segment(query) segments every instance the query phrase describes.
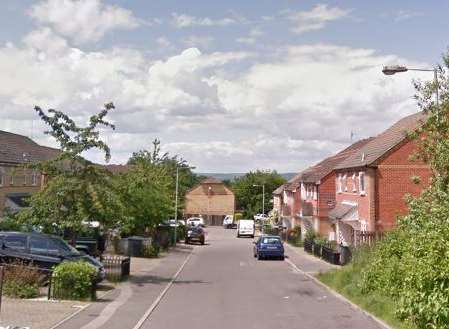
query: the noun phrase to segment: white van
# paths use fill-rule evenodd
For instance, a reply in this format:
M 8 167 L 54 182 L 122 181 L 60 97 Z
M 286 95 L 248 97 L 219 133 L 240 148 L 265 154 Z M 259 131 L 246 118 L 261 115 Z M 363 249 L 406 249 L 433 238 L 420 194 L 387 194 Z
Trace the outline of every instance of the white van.
M 239 220 L 237 226 L 237 236 L 238 238 L 242 236 L 249 236 L 253 238 L 254 238 L 255 232 L 255 224 L 254 220 L 242 219 L 243 220 Z
M 226 215 L 223 221 L 223 226 L 224 228 L 228 228 L 228 229 L 232 228 L 234 219 L 233 220 L 233 215 Z

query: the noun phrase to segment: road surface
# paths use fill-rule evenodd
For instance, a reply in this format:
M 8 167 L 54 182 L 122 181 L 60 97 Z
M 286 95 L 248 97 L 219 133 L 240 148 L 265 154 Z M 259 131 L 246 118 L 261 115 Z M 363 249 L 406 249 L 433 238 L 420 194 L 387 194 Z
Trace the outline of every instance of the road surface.
M 258 261 L 252 255 L 252 239 L 246 238 L 236 239 L 234 230 L 226 230 L 219 228 L 210 228 L 208 245 L 196 247 L 192 256 L 173 285 L 142 327 L 146 329 L 213 328 L 277 329 L 310 328 L 320 329 L 339 328 L 361 328 L 365 329 L 380 328 L 375 322 L 330 294 L 324 289 L 294 269 L 286 261 Z
M 303 268 L 300 257 L 296 252 L 287 250 L 288 261 L 257 261 L 252 254 L 253 243 L 251 238 L 236 238 L 236 231 L 218 228 L 208 228 L 207 244 L 175 250 L 160 260 L 158 265 L 123 285 L 102 302 L 94 304 L 57 328 L 62 329 L 215 329 L 293 329 L 298 328 L 331 329 L 370 329 L 381 328 L 376 322 L 333 295 L 290 265 L 289 261 Z M 304 267 L 303 271 L 311 271 Z M 177 273 L 176 280 L 172 280 Z

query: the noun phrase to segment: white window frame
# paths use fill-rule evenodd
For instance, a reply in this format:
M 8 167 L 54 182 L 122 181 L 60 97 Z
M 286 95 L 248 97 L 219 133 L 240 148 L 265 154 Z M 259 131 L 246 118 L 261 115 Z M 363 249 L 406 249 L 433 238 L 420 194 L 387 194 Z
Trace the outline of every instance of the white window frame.
M 357 192 L 356 179 L 356 173 L 353 173 L 352 178 L 352 190 L 353 192 Z
M 10 180 L 9 185 L 12 186 L 14 185 L 14 175 L 10 170 Z
M 347 192 L 348 191 L 347 184 L 347 174 L 344 174 L 343 177 L 342 181 L 344 185 L 344 189 L 343 187 L 344 192 Z
M 318 195 L 317 191 L 318 189 L 316 185 L 313 187 L 313 198 L 316 202 L 317 198 L 317 193 Z
M 33 186 L 37 186 L 38 176 L 36 172 L 34 171 L 33 170 L 31 177 L 31 185 Z
M 337 179 L 337 193 L 342 193 L 342 175 L 340 174 L 338 174 Z
M 365 172 L 359 172 L 359 191 L 360 195 L 365 195 L 366 193 L 366 185 L 365 176 Z M 363 180 L 362 178 L 363 176 Z M 363 185 L 363 189 L 362 186 Z M 362 183 L 363 181 L 363 184 Z
M 4 168 L 0 167 L 0 187 L 4 186 L 5 182 L 5 172 Z

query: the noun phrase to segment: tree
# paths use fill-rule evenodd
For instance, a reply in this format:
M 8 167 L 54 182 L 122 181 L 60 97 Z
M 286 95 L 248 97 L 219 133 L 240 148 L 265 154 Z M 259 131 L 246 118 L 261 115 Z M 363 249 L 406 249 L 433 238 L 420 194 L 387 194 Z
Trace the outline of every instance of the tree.
M 123 235 L 136 234 L 143 234 L 148 235 L 153 233 L 158 224 L 167 219 L 173 213 L 171 183 L 171 177 L 167 172 L 166 168 L 147 161 L 136 161 L 127 173 L 117 176 L 116 179 L 117 188 L 120 193 L 122 199 L 122 203 L 126 205 L 126 213 L 120 225 Z
M 416 198 L 409 198 L 409 214 L 400 220 L 398 228 L 389 234 L 374 250 L 369 264 L 362 272 L 362 287 L 365 293 L 377 291 L 394 299 L 397 306 L 396 313 L 399 318 L 411 323 L 418 328 L 449 328 L 449 268 L 447 260 L 449 253 L 449 93 L 449 52 L 444 58 L 445 67 L 438 67 L 439 86 L 434 82 L 415 82 L 416 96 L 419 106 L 426 115 L 422 124 L 411 136 L 416 139 L 419 149 L 415 157 L 423 160 L 430 165 L 432 175 L 429 188 Z M 439 107 L 433 98 L 437 87 L 440 94 L 440 102 Z
M 253 186 L 256 185 L 265 185 L 265 213 L 269 212 L 272 208 L 272 192 L 281 185 L 285 183 L 285 179 L 275 171 L 269 171 L 271 170 L 264 171 L 257 170 L 257 171 L 248 173 L 234 180 L 232 184 L 232 188 L 236 196 L 237 209 L 242 209 L 244 213 L 243 214 L 245 218 L 251 218 L 258 213 L 262 213 L 263 190 L 261 186 Z
M 67 115 L 60 111 L 52 109 L 45 111 L 36 105 L 35 110 L 44 123 L 49 126 L 51 130 L 44 132 L 55 138 L 59 145 L 60 153 L 56 158 L 38 163 L 32 163 L 27 166 L 39 171 L 47 176 L 47 182 L 41 191 L 33 195 L 30 200 L 30 207 L 19 214 L 20 221 L 29 224 L 43 227 L 44 231 L 51 232 L 56 229 L 69 232 L 73 243 L 77 233 L 84 226 L 86 221 L 98 221 L 105 226 L 111 225 L 121 216 L 122 207 L 114 186 L 110 173 L 101 166 L 94 164 L 82 157 L 82 153 L 93 149 L 97 149 L 103 152 L 107 162 L 110 158 L 110 150 L 107 144 L 100 139 L 99 126 L 115 129 L 116 128 L 105 119 L 108 113 L 115 108 L 110 102 L 98 114 L 91 116 L 87 127 L 80 127 Z
M 184 197 L 188 190 L 200 182 L 200 178 L 196 174 L 192 172 L 193 167 L 189 165 L 189 163 L 178 155 L 170 156 L 169 152 L 162 153 L 160 140 L 156 139 L 152 142 L 152 150 L 141 150 L 134 153 L 128 161 L 128 165 L 134 165 L 140 163 L 144 163 L 157 167 L 164 168 L 166 174 L 170 177 L 169 190 L 170 190 L 173 203 L 173 213 L 174 211 L 174 206 L 176 182 L 176 172 L 178 167 L 179 180 L 178 178 L 178 217 L 180 217 L 179 213 L 183 207 Z

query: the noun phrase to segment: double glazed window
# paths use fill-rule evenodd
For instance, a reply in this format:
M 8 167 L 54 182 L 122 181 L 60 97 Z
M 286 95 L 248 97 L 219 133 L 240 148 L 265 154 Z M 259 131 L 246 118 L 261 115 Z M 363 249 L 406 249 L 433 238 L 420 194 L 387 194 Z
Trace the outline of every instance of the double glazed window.
M 365 174 L 364 172 L 360 172 L 359 175 L 359 189 L 361 195 L 365 194 Z

